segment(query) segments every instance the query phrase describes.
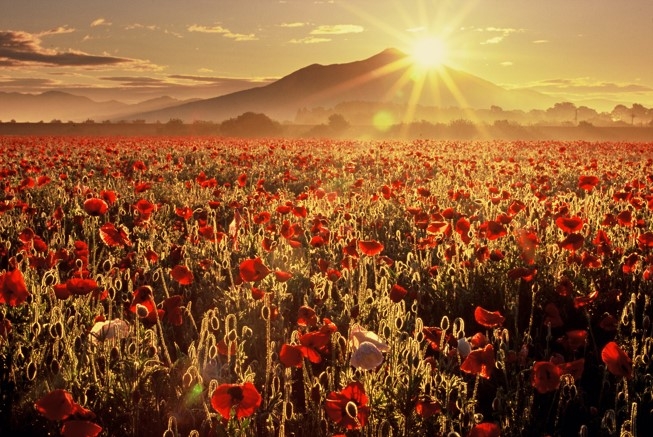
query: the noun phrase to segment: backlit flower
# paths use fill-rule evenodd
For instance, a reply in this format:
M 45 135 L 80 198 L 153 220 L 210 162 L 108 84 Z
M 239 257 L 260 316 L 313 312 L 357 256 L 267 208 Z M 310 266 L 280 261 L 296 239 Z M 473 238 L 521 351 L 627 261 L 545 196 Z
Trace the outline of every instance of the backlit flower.
M 354 350 L 351 356 L 350 363 L 352 367 L 367 370 L 373 370 L 383 363 L 384 357 L 382 353 L 372 342 L 364 341 Z
M 632 360 L 621 348 L 616 342 L 612 341 L 605 345 L 601 353 L 602 360 L 606 365 L 610 373 L 616 376 L 630 378 L 632 375 Z
M 362 383 L 356 381 L 348 384 L 345 388 L 338 392 L 331 392 L 327 395 L 324 407 L 327 415 L 332 421 L 350 430 L 364 427 L 367 423 L 370 412 L 368 404 L 369 400 L 364 390 Z
M 250 382 L 246 382 L 242 385 L 236 384 L 222 384 L 217 387 L 211 397 L 211 404 L 214 410 L 218 412 L 222 417 L 226 419 L 230 418 L 233 410 L 237 419 L 251 416 L 260 405 L 262 400 L 261 396 L 254 385 Z

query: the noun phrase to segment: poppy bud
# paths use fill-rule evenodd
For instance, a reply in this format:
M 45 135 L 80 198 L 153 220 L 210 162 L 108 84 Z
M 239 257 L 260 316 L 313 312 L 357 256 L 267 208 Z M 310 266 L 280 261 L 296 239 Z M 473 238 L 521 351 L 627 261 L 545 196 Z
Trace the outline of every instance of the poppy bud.
M 139 304 L 137 304 L 136 307 L 136 314 L 137 314 L 139 318 L 145 318 L 148 316 L 149 312 L 148 308 L 143 305 Z

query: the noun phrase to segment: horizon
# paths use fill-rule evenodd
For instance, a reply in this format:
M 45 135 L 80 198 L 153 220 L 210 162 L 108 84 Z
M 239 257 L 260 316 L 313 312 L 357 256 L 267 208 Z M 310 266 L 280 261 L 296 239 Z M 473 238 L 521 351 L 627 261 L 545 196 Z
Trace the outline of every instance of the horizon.
M 476 76 L 504 88 L 536 91 L 556 99 L 603 110 L 619 104 L 653 106 L 653 64 L 641 53 L 645 42 L 653 39 L 653 3 L 642 0 L 621 4 L 606 0 L 570 2 L 556 0 L 543 5 L 508 0 L 493 3 L 480 1 L 430 3 L 419 0 L 408 2 L 331 1 L 307 3 L 286 0 L 275 3 L 253 1 L 253 5 L 209 3 L 197 0 L 181 9 L 174 1 L 159 2 L 156 9 L 122 0 L 88 9 L 78 0 L 69 0 L 38 6 L 45 13 L 35 20 L 32 2 L 6 5 L 0 23 L 0 91 L 34 94 L 55 90 L 86 97 L 98 102 L 113 100 L 132 104 L 166 96 L 180 100 L 210 98 L 265 85 L 311 64 L 332 65 L 366 59 L 392 47 L 411 56 L 415 64 L 427 68 L 438 68 L 442 64 Z M 251 13 L 252 6 L 259 11 L 255 18 Z

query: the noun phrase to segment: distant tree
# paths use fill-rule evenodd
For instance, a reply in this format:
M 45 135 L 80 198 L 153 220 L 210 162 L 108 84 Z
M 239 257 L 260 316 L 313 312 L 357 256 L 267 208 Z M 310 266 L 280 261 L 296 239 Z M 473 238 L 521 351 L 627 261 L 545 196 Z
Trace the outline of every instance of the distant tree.
M 570 102 L 561 102 L 554 105 L 554 106 L 546 110 L 547 117 L 555 121 L 562 122 L 575 122 L 577 119 L 577 109 L 576 105 Z
M 247 137 L 252 137 L 273 136 L 280 135 L 282 131 L 280 124 L 262 113 L 246 112 L 235 118 L 229 119 L 221 123 L 220 128 L 221 133 L 228 136 Z
M 63 122 L 59 119 L 52 119 L 50 122 L 50 124 L 60 124 Z
M 330 129 L 333 133 L 339 133 L 343 132 L 349 128 L 350 126 L 349 122 L 345 119 L 343 115 L 339 114 L 332 114 L 328 119 L 328 125 Z

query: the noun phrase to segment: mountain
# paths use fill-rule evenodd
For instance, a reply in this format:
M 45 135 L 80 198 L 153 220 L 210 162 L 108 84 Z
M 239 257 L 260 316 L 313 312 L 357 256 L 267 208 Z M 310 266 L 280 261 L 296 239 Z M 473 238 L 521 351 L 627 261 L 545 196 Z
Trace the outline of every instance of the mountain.
M 170 97 L 161 97 L 134 104 L 127 104 L 113 100 L 100 102 L 84 97 L 60 91 L 49 91 L 38 94 L 0 92 L 0 120 L 4 122 L 15 120 L 21 122 L 37 122 L 41 121 L 48 122 L 54 120 L 82 122 L 91 119 L 97 122 L 109 119 L 120 119 L 123 115 L 156 110 L 185 103 L 192 100 L 181 101 Z
M 552 105 L 554 100 L 538 92 L 519 90 L 507 90 L 486 80 L 468 73 L 448 67 L 443 67 L 420 74 L 414 69 L 409 56 L 396 49 L 388 49 L 367 59 L 348 63 L 327 65 L 313 64 L 296 71 L 270 84 L 213 98 L 206 99 L 153 111 L 132 114 L 128 119 L 143 119 L 150 122 L 158 121 L 165 122 L 171 119 L 180 119 L 186 122 L 198 120 L 219 121 L 235 117 L 245 112 L 261 112 L 271 117 L 282 120 L 293 120 L 299 109 L 321 107 L 329 108 L 346 101 L 376 102 L 419 105 L 433 107 L 488 108 L 493 105 L 508 109 L 543 109 Z M 420 94 L 414 96 L 420 88 Z

